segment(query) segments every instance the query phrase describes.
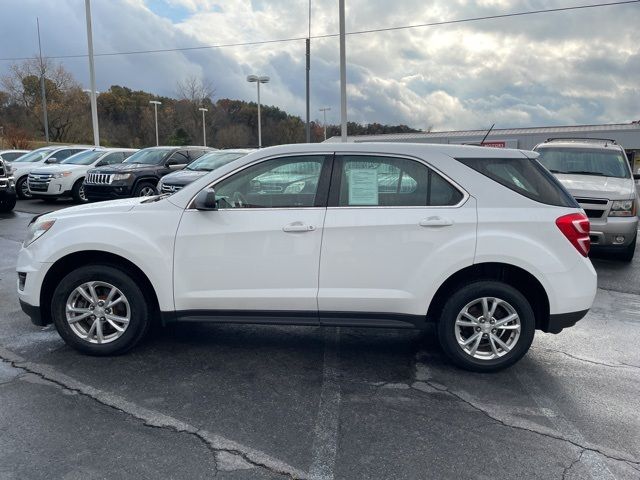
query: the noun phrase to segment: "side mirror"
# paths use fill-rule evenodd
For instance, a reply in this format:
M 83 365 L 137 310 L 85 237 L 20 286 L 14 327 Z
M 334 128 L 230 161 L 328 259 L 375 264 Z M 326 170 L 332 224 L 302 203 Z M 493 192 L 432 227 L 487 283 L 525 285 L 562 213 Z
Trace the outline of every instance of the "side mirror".
M 208 188 L 199 192 L 196 196 L 194 200 L 193 205 L 197 210 L 209 211 L 213 210 L 217 210 L 216 196 L 214 188 Z
M 46 160 L 45 161 L 46 164 L 49 164 L 58 163 L 58 161 L 55 157 L 51 157 Z
M 179 162 L 175 159 L 169 159 L 165 164 L 166 167 L 173 171 L 182 169 L 187 165 L 183 163 L 177 163 Z

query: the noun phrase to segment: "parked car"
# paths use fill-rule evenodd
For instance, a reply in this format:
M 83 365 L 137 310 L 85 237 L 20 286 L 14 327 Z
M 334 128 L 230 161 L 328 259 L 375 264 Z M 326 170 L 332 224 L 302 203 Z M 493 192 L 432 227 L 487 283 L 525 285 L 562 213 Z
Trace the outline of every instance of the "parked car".
M 16 192 L 19 199 L 25 199 L 32 198 L 28 188 L 28 174 L 33 170 L 41 167 L 47 164 L 53 164 L 58 163 L 74 154 L 87 150 L 92 147 L 84 146 L 49 146 L 34 150 L 16 159 L 12 163 L 16 187 Z
M 30 152 L 30 150 L 0 150 L 0 160 L 4 160 L 5 164 L 9 163 L 26 154 Z
M 82 203 L 87 201 L 84 191 L 84 181 L 87 171 L 94 167 L 113 165 L 121 163 L 138 150 L 133 149 L 96 147 L 71 156 L 57 164 L 44 166 L 31 171 L 28 175 L 28 188 L 32 197 L 54 202 L 57 198 L 72 197 L 76 203 Z
M 170 194 L 174 193 L 193 181 L 205 175 L 209 172 L 243 156 L 256 150 L 254 149 L 231 149 L 210 152 L 202 156 L 195 161 L 186 166 L 183 170 L 171 173 L 161 178 L 157 187 L 158 192 L 164 194 Z
M 566 139 L 551 139 L 542 144 L 537 145 L 534 150 L 540 154 L 539 161 L 554 174 L 576 199 L 587 215 L 591 224 L 590 242 L 594 248 L 611 254 L 625 261 L 631 261 L 635 253 L 638 224 L 638 202 L 634 177 L 624 149 L 613 140 L 599 139 Z
M 157 195 L 157 182 L 164 176 L 174 171 L 182 169 L 192 162 L 214 149 L 204 147 L 153 147 L 140 150 L 127 159 L 122 164 L 99 167 L 89 170 L 85 178 L 85 193 L 89 201 Z
M 31 223 L 17 262 L 18 292 L 22 308 L 38 326 L 53 322 L 66 343 L 90 355 L 114 355 L 132 348 L 144 335 L 152 322 L 217 322 L 407 328 L 425 328 L 428 322 L 436 322 L 439 341 L 447 355 L 459 366 L 476 371 L 494 371 L 515 363 L 528 351 L 536 329 L 554 334 L 577 323 L 591 307 L 596 291 L 596 273 L 589 259 L 589 221 L 575 200 L 535 158 L 533 152 L 450 145 L 356 143 L 287 145 L 259 150 L 208 173 L 172 195 L 130 199 L 79 206 L 38 216 Z M 261 178 L 281 175 L 284 170 L 292 171 L 290 181 L 303 169 L 307 174 L 303 188 L 263 189 Z
M 0 158 L 0 212 L 9 212 L 15 207 L 16 201 L 16 195 L 15 186 L 12 168 L 3 158 Z

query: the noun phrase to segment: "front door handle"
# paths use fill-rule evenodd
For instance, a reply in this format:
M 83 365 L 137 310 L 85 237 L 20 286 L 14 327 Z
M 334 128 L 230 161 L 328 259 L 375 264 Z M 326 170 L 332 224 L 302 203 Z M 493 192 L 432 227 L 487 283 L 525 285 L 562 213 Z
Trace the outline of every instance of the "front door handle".
M 302 222 L 294 222 L 283 227 L 283 231 L 288 233 L 297 232 L 308 232 L 316 230 L 313 225 L 309 225 Z
M 424 219 L 419 222 L 419 225 L 423 227 L 436 227 L 451 226 L 454 222 L 450 219 L 437 216 L 434 216 Z

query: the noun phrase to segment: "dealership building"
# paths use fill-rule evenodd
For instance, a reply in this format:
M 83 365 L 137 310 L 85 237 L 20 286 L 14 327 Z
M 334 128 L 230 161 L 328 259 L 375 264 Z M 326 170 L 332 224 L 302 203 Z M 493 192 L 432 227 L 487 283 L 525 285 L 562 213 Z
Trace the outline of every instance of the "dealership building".
M 484 146 L 503 148 L 513 148 L 529 150 L 551 138 L 573 138 L 606 139 L 614 140 L 625 149 L 633 166 L 635 160 L 634 173 L 640 166 L 640 121 L 630 123 L 620 124 L 545 127 L 500 129 L 493 129 L 483 142 Z M 479 144 L 487 134 L 487 130 L 470 130 L 466 131 L 431 132 L 425 133 L 407 133 L 353 136 L 348 137 L 348 142 L 396 142 L 450 144 Z M 328 142 L 341 142 L 340 136 L 336 136 L 326 140 Z

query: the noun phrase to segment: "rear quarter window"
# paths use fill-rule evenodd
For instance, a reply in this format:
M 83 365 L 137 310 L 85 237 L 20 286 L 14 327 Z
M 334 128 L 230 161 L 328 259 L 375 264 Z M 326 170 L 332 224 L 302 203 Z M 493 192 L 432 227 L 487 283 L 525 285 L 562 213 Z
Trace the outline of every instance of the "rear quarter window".
M 579 208 L 578 204 L 555 177 L 549 172 L 536 160 L 524 157 L 522 158 L 458 158 L 457 160 L 467 166 L 515 192 L 540 203 L 557 206 L 575 208 Z

